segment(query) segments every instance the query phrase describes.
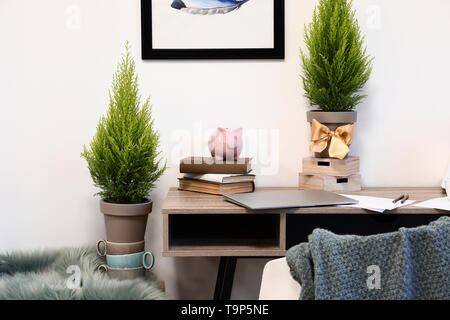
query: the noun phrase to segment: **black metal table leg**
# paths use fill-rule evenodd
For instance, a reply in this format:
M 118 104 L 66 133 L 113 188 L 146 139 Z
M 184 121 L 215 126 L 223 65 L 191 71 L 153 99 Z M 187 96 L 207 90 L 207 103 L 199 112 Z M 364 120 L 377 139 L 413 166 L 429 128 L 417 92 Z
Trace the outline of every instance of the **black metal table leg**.
M 230 300 L 232 290 L 235 271 L 236 267 L 237 259 L 236 257 L 221 257 L 218 272 L 214 296 L 214 300 Z

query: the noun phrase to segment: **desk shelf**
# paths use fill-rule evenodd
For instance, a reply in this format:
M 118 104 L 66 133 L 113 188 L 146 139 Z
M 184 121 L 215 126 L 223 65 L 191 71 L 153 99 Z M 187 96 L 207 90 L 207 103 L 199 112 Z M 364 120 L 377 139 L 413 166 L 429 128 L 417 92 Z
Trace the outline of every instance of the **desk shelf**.
M 167 236 L 166 247 L 163 253 L 164 256 L 216 256 L 221 255 L 238 256 L 279 256 L 284 254 L 285 247 L 284 234 L 284 221 L 279 214 L 202 214 L 192 215 L 174 214 L 168 216 L 164 222 L 165 233 Z

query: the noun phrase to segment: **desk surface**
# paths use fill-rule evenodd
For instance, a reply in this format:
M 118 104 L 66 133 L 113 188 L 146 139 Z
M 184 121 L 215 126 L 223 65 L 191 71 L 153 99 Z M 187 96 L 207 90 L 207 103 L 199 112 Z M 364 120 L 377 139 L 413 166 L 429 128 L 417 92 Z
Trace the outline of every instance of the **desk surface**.
M 288 209 L 283 209 L 255 211 L 244 208 L 226 201 L 220 196 L 185 191 L 181 191 L 176 188 L 171 188 L 169 191 L 162 209 L 162 214 L 238 214 L 273 213 L 304 214 L 366 214 L 371 212 L 363 209 L 347 207 L 323 207 Z M 344 192 L 350 194 L 379 197 L 396 198 L 402 194 L 409 194 L 411 200 L 422 201 L 445 196 L 445 192 L 440 188 L 430 187 L 432 188 L 366 188 L 359 192 Z M 443 214 L 448 212 L 433 209 L 428 209 L 416 207 L 410 205 L 395 210 L 395 214 Z M 295 190 L 298 188 L 257 188 L 257 190 Z

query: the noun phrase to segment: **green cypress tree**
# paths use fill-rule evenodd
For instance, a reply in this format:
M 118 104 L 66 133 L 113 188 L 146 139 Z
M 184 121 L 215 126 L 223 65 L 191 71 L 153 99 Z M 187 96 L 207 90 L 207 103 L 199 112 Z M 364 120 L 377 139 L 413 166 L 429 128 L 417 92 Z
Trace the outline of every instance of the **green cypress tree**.
M 370 77 L 373 59 L 366 53 L 367 49 L 364 45 L 364 38 L 361 33 L 355 13 L 352 9 L 352 0 L 320 0 L 318 7 L 315 9 L 312 21 L 309 26 L 305 26 L 305 42 L 309 55 L 301 50 L 301 56 L 304 72 L 302 76 L 305 96 L 309 101 L 311 106 L 317 106 L 324 111 L 352 111 L 366 96 L 361 94 L 362 89 Z
M 161 165 L 161 159 L 156 159 L 160 156 L 159 145 L 159 133 L 155 130 L 151 112 L 150 98 L 146 99 L 142 105 L 138 85 L 138 78 L 135 72 L 135 63 L 130 54 L 130 47 L 127 41 L 126 50 L 113 78 L 112 89 L 109 94 L 109 109 L 106 116 L 102 116 L 98 124 L 96 133 L 88 148 L 84 145 L 84 150 L 81 155 L 86 159 L 90 173 L 96 187 L 100 188 L 99 195 L 107 202 L 128 204 L 144 202 L 155 183 L 166 169 L 166 164 Z

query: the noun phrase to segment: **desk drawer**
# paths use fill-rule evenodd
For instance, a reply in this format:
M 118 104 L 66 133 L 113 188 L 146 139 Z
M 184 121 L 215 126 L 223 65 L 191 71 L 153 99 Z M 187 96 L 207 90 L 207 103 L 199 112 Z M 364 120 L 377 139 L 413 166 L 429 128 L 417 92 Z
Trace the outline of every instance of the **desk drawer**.
M 288 249 L 302 242 L 307 242 L 307 238 L 315 228 L 323 228 L 338 234 L 353 234 L 362 236 L 395 231 L 402 227 L 415 227 L 427 224 L 438 219 L 443 215 L 423 214 L 352 214 L 312 214 L 308 215 L 294 214 L 288 214 L 286 218 L 286 248 Z

